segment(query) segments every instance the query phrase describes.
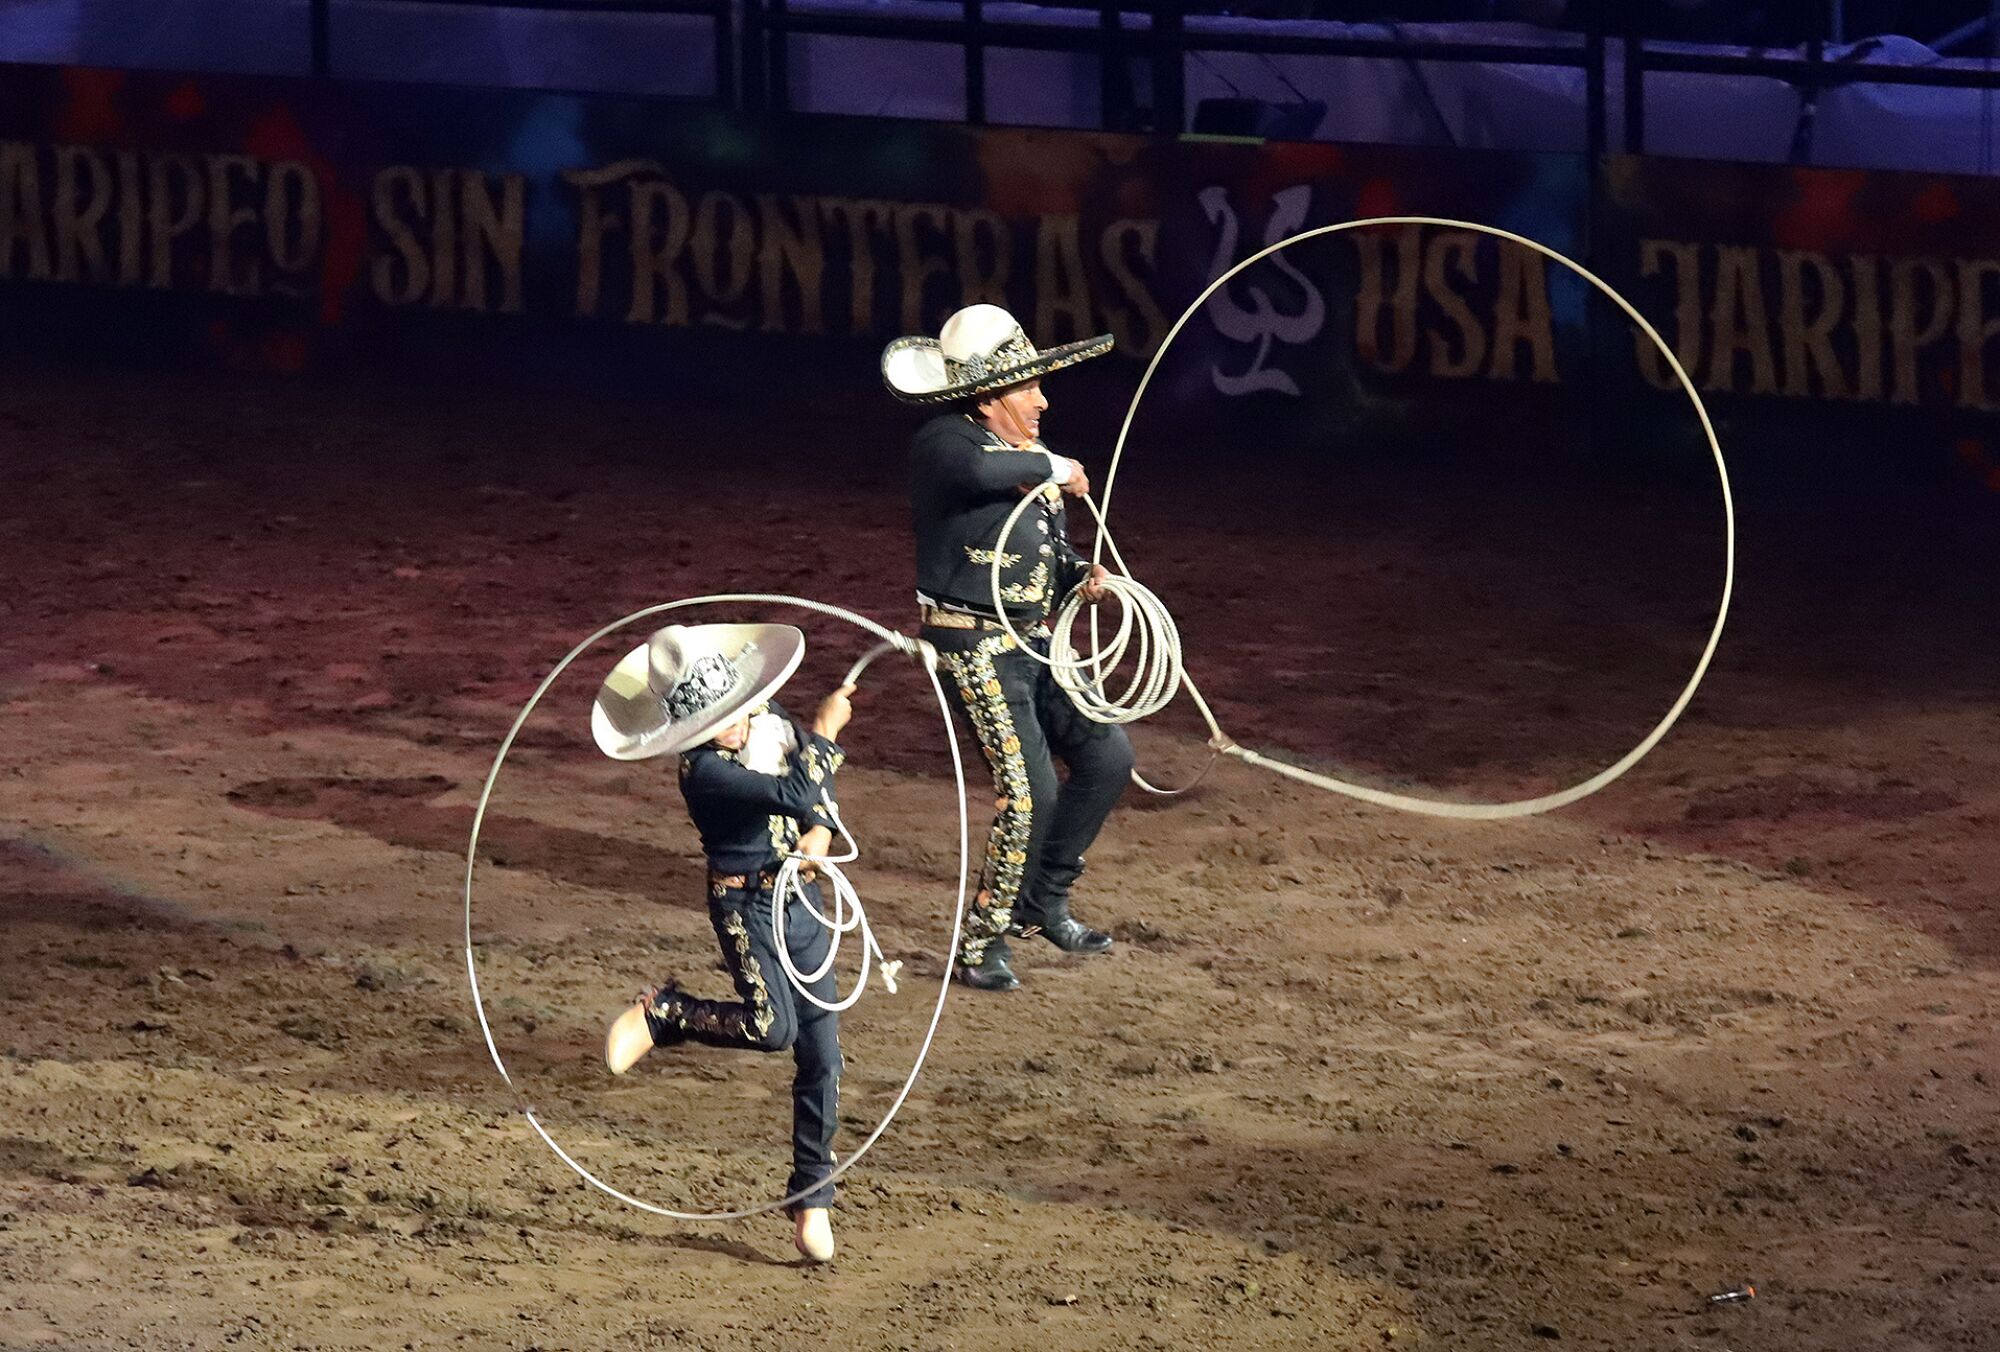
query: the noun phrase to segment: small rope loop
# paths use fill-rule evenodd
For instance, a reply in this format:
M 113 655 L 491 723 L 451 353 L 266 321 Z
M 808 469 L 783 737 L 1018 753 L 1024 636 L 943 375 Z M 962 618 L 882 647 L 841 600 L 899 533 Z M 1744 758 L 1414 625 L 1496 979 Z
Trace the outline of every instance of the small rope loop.
M 781 864 L 774 887 L 772 922 L 774 945 L 786 976 L 801 996 L 821 1010 L 838 1013 L 853 1007 L 864 993 L 872 963 L 879 963 L 883 984 L 891 995 L 897 992 L 896 978 L 903 964 L 887 959 L 875 936 L 857 892 L 840 865 L 859 859 L 859 847 L 842 820 L 836 807 L 822 790 L 822 800 L 848 849 L 845 854 L 822 856 L 792 852 Z M 814 920 L 829 931 L 828 950 L 822 962 L 810 974 L 798 970 L 786 943 L 786 911 L 795 896 Z M 832 970 L 844 935 L 860 930 L 863 942 L 860 972 L 848 996 L 828 1002 L 810 989 Z M 834 897 L 832 916 L 823 913 L 807 893 L 803 870 L 810 863 L 826 881 Z
M 1099 517 L 1100 537 L 1109 544 L 1118 569 L 1097 582 L 1104 597 L 1117 602 L 1118 617 L 1115 631 L 1107 641 L 1100 632 L 1102 598 L 1094 605 L 1084 598 L 1084 583 L 1072 588 L 1049 617 L 1050 641 L 1047 656 L 1034 649 L 1015 626 L 1004 605 L 1001 578 L 1004 548 L 1026 509 L 1040 501 L 1043 488 L 1025 495 L 1002 526 L 988 574 L 994 608 L 1007 634 L 1033 660 L 1051 669 L 1052 676 L 1085 717 L 1102 724 L 1129 724 L 1165 709 L 1185 679 L 1179 630 L 1163 600 L 1131 575 Z M 1087 653 L 1074 641 L 1075 624 L 1088 608 L 1091 613 L 1092 643 Z M 1133 658 L 1122 688 L 1113 694 L 1109 685 L 1129 657 Z M 1096 505 L 1086 493 L 1080 499 L 1096 514 Z

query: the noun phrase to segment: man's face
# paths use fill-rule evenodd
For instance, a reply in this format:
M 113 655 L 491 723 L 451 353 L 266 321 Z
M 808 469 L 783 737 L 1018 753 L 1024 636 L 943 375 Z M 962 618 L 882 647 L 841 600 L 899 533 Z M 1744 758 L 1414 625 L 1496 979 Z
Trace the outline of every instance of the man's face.
M 714 745 L 732 751 L 740 751 L 746 743 L 750 724 L 750 717 L 747 713 L 740 718 L 717 733 L 711 740 Z
M 1005 437 L 1018 442 L 1038 438 L 1042 414 L 1050 405 L 1041 388 L 1041 380 L 1036 378 L 981 401 L 980 406 L 988 426 Z

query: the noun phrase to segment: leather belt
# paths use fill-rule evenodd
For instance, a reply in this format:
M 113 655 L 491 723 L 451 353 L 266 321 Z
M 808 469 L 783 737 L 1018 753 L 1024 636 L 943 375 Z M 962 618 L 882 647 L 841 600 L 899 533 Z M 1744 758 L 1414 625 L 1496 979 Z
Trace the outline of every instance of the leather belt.
M 926 604 L 921 607 L 921 618 L 924 625 L 939 628 L 959 630 L 997 629 L 1002 627 L 998 621 L 969 613 L 945 609 Z
M 777 875 L 776 870 L 764 870 L 754 874 L 723 874 L 711 871 L 709 875 L 709 884 L 713 893 L 718 894 L 727 890 L 753 890 L 753 880 L 756 889 L 767 889 L 775 886 Z M 816 869 L 809 865 L 803 865 L 799 871 L 800 881 L 809 882 L 815 881 L 817 877 Z
M 924 626 L 957 630 L 1003 631 L 1007 628 L 999 619 L 923 604 L 921 608 L 921 619 Z M 1017 632 L 1034 633 L 1044 627 L 1045 621 L 1016 621 L 1014 627 Z

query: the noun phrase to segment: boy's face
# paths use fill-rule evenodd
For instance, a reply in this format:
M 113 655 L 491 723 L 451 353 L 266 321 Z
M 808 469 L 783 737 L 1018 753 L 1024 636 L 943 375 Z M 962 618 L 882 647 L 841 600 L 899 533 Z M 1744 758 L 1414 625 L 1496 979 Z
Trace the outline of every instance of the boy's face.
M 720 730 L 711 740 L 714 745 L 733 751 L 740 751 L 746 743 L 750 724 L 750 715 L 746 713 L 733 723 Z

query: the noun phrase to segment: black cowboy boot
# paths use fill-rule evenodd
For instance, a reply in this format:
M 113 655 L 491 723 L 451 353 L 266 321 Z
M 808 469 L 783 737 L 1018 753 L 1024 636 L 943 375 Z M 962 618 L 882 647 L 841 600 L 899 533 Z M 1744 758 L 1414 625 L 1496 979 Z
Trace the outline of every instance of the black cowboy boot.
M 1022 984 L 1009 965 L 1011 952 L 1004 938 L 996 938 L 988 943 L 978 964 L 954 963 L 954 977 L 976 990 L 1003 992 L 1016 990 Z
M 1113 945 L 1113 937 L 1077 921 L 1070 913 L 1067 895 L 1058 895 L 1040 904 L 1019 903 L 1015 909 L 1016 923 L 1010 927 L 1009 933 L 1024 936 L 1040 935 L 1067 954 L 1097 954 L 1109 951 Z
M 684 1040 L 687 1034 L 686 1023 L 687 1007 L 693 1002 L 672 981 L 641 994 L 646 1025 L 655 1047 L 671 1046 Z
M 623 1075 L 653 1048 L 679 1043 L 686 1038 L 686 1006 L 692 1002 L 670 981 L 661 986 L 640 992 L 635 1003 L 614 1021 L 606 1034 L 605 1061 L 613 1074 Z
M 659 1048 L 689 1041 L 715 1046 L 734 1047 L 755 1045 L 757 1032 L 752 1026 L 752 1012 L 744 1003 L 695 997 L 682 992 L 675 983 L 669 982 L 640 996 L 648 1031 Z

